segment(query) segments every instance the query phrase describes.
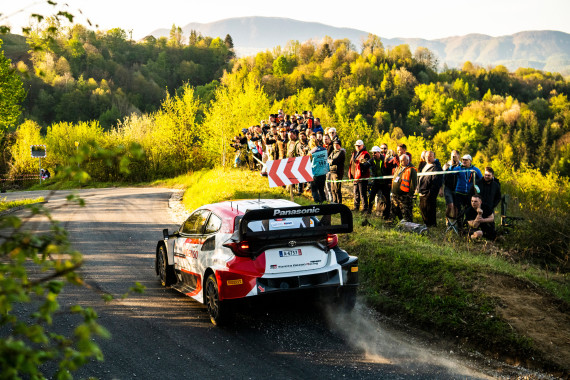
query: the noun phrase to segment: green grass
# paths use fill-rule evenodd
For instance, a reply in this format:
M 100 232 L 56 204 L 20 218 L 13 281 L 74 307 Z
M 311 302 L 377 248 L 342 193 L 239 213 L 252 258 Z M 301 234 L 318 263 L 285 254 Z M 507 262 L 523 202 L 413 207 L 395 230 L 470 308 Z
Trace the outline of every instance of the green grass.
M 44 202 L 44 198 L 42 197 L 38 197 L 40 198 L 32 199 L 27 199 L 12 201 L 6 201 L 6 198 L 0 198 L 0 212 L 1 212 L 17 207 L 32 204 L 43 202 Z

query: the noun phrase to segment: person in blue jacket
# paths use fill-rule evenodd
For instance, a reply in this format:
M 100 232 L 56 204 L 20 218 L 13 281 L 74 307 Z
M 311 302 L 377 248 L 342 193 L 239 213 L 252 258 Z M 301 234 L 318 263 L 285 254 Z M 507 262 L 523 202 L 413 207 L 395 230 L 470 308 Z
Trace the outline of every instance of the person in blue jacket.
M 311 165 L 313 177 L 313 180 L 310 184 L 313 198 L 316 203 L 323 203 L 326 199 L 325 189 L 326 179 L 326 175 L 329 171 L 328 153 L 326 148 L 316 145 L 309 153 L 311 160 Z
M 465 154 L 461 160 L 461 165 L 453 170 L 456 174 L 457 181 L 456 183 L 454 204 L 458 211 L 457 215 L 461 223 L 466 208 L 470 206 L 471 196 L 477 192 L 475 186 L 477 181 L 481 181 L 483 177 L 481 171 L 476 167 L 472 165 L 472 158 L 469 154 Z M 462 226 L 462 223 L 458 224 Z

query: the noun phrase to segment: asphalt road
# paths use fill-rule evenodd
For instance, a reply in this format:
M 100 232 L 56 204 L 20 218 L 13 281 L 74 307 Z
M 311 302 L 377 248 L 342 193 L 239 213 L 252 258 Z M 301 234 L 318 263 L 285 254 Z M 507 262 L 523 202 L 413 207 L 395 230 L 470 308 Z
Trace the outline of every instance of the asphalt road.
M 62 309 L 55 318 L 55 329 L 69 331 L 76 317 L 66 312 L 66 307 L 73 304 L 93 307 L 99 313 L 99 322 L 112 333 L 111 340 L 97 339 L 105 356 L 105 361 L 89 363 L 75 374 L 76 378 L 97 377 L 103 379 L 184 379 L 207 378 L 258 379 L 328 379 L 332 378 L 367 379 L 435 378 L 440 379 L 486 378 L 494 375 L 474 361 L 466 361 L 411 334 L 393 330 L 375 313 L 359 302 L 352 313 L 344 314 L 337 310 L 291 300 L 242 308 L 231 327 L 217 328 L 210 323 L 205 307 L 195 301 L 172 290 L 161 287 L 154 272 L 154 250 L 163 228 L 176 228 L 167 209 L 171 190 L 151 188 L 83 189 L 80 194 L 87 202 L 86 207 L 65 204 L 65 196 L 71 192 L 57 192 L 50 197 L 46 205 L 69 232 L 73 246 L 84 254 L 85 264 L 80 270 L 89 288 L 68 286 L 60 298 Z M 136 280 L 146 286 L 146 292 L 105 304 L 100 297 L 104 292 L 120 297 Z M 47 193 L 36 192 L 4 193 L 7 199 L 47 197 Z M 29 225 L 41 232 L 48 226 L 39 220 Z

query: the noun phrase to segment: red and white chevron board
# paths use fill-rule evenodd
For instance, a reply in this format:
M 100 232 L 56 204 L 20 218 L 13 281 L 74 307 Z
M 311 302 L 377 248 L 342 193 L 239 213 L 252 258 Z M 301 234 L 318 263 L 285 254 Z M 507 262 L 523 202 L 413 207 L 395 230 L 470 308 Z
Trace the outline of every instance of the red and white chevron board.
M 267 171 L 269 182 L 269 186 L 272 187 L 282 186 L 314 181 L 313 180 L 310 157 L 308 156 L 304 156 L 300 157 L 291 158 L 267 161 Z

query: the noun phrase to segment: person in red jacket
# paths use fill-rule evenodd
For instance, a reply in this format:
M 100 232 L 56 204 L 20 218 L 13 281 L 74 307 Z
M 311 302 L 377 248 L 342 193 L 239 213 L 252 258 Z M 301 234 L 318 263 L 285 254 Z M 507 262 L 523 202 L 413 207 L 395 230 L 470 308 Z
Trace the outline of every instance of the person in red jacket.
M 368 194 L 367 190 L 368 184 L 368 179 L 370 176 L 370 163 L 371 155 L 367 152 L 362 140 L 357 140 L 355 143 L 355 149 L 351 156 L 349 170 L 349 179 L 354 179 L 353 191 L 354 197 L 354 211 L 358 211 L 360 207 L 361 202 L 363 206 L 363 212 L 368 213 Z

